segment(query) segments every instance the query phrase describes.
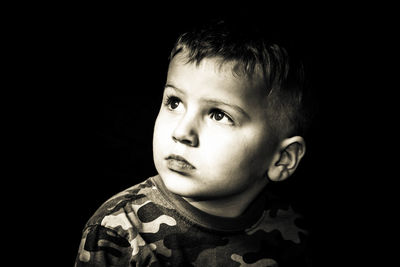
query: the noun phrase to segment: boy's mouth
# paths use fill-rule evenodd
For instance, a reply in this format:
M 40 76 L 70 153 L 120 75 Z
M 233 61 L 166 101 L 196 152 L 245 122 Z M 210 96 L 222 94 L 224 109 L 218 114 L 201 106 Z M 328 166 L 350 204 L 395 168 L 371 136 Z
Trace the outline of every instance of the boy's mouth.
M 165 158 L 167 162 L 167 167 L 172 170 L 178 172 L 190 171 L 196 169 L 193 165 L 184 158 L 178 155 L 177 155 L 172 154 Z

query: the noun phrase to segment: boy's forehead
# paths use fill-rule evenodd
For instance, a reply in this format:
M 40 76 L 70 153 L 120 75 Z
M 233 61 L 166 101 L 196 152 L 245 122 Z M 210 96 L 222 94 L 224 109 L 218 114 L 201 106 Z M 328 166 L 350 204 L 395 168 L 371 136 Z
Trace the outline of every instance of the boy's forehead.
M 190 52 L 184 51 L 175 55 L 171 60 L 170 65 L 181 64 L 192 64 L 196 65 L 201 68 L 202 67 L 213 68 L 216 72 L 220 72 L 220 74 L 223 74 L 231 72 L 232 75 L 241 79 L 263 79 L 263 72 L 261 66 L 258 64 L 255 65 L 254 70 L 250 71 L 246 71 L 247 67 L 245 63 L 232 59 L 225 59 L 220 56 L 209 57 L 205 57 L 199 60 L 190 58 L 189 53 Z M 213 64 L 206 64 L 211 63 Z
M 187 53 L 178 53 L 171 61 L 169 65 L 167 78 L 172 79 L 183 76 L 188 72 L 197 72 L 210 77 L 210 82 L 220 82 L 226 84 L 235 84 L 243 90 L 256 92 L 260 97 L 265 95 L 268 93 L 265 85 L 262 69 L 257 65 L 252 74 L 248 74 L 243 71 L 242 63 L 232 60 L 227 61 L 219 57 L 204 58 L 199 62 L 190 62 Z M 246 93 L 240 91 L 237 93 Z M 194 83 L 196 80 L 192 80 Z

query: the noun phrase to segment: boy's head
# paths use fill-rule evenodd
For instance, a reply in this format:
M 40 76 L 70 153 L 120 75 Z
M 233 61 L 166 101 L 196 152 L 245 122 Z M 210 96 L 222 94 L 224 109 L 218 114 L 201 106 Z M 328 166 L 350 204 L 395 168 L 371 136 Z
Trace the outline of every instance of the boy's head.
M 171 53 L 169 66 L 163 101 L 155 126 L 153 145 L 155 166 L 168 189 L 176 194 L 191 198 L 222 198 L 235 195 L 255 192 L 267 182 L 267 176 L 274 181 L 284 180 L 294 172 L 305 152 L 305 143 L 302 137 L 306 120 L 303 103 L 303 69 L 292 64 L 291 59 L 284 48 L 265 41 L 261 33 L 220 22 L 213 25 L 188 32 L 180 36 Z

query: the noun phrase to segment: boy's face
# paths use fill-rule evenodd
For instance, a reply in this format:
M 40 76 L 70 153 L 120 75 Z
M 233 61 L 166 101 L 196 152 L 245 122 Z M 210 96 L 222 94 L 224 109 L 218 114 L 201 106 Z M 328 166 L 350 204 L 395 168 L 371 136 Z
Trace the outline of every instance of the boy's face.
M 266 111 L 266 95 L 265 90 L 262 86 L 262 79 L 258 76 L 251 81 L 243 77 L 235 77 L 232 72 L 232 64 L 224 64 L 221 68 L 217 59 L 204 59 L 199 66 L 191 62 L 186 64 L 184 54 L 180 53 L 173 58 L 169 67 L 162 105 L 155 124 L 153 143 L 154 160 L 156 168 L 167 188 L 174 193 L 189 198 L 212 199 L 232 196 L 242 193 L 265 178 L 265 174 L 271 162 L 272 156 L 275 151 L 276 143 L 269 129 Z

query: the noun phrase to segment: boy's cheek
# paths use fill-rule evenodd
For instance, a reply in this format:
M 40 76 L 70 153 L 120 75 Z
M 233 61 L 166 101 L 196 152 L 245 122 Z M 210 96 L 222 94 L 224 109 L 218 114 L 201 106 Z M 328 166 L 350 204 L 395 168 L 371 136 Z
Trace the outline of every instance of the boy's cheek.
M 173 130 L 177 120 L 176 116 L 173 116 L 166 111 L 161 110 L 155 122 L 156 128 L 162 129 L 163 133 L 168 130 Z
M 154 132 L 155 130 L 155 135 L 159 137 L 161 135 L 165 135 L 169 132 L 168 129 L 172 126 L 170 121 L 166 115 L 162 114 L 162 112 L 161 111 L 156 120 L 155 125 Z M 171 126 L 168 126 L 169 125 Z

